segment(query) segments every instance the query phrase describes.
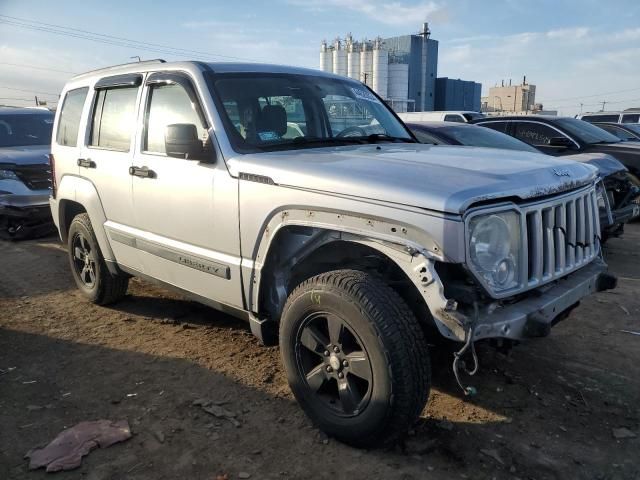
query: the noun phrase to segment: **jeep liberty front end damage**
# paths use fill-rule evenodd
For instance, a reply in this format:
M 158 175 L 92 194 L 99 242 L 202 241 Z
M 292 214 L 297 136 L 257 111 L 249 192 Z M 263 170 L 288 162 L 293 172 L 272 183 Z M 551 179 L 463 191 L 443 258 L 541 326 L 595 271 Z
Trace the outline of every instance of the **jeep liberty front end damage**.
M 601 256 L 595 170 L 590 166 L 527 152 L 421 145 L 376 94 L 360 82 L 312 70 L 268 65 L 154 61 L 109 68 L 74 77 L 63 89 L 63 102 L 54 126 L 55 192 L 50 202 L 54 220 L 68 249 L 70 266 L 77 286 L 90 301 L 103 305 L 124 297 L 130 275 L 151 280 L 249 322 L 252 331 L 267 345 L 278 342 L 290 387 L 306 414 L 327 433 L 352 445 L 367 447 L 393 443 L 403 436 L 425 406 L 430 390 L 430 344 L 442 337 L 459 345 L 452 362 L 457 379 L 460 357 L 480 339 L 516 340 L 544 335 L 589 293 L 614 286 Z M 143 126 L 128 130 L 115 125 Z

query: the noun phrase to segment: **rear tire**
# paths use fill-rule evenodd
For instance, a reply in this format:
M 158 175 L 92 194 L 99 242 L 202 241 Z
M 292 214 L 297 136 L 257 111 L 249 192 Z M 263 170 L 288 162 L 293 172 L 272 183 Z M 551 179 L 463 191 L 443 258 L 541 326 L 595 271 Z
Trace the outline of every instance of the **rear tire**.
M 84 213 L 78 215 L 72 220 L 68 234 L 68 254 L 71 270 L 76 284 L 85 297 L 93 303 L 100 305 L 106 305 L 120 300 L 127 292 L 129 277 L 122 274 L 114 275 L 109 272 L 94 233 L 88 214 Z
M 383 282 L 364 272 L 352 270 L 339 270 L 318 275 L 300 284 L 290 295 L 283 310 L 280 328 L 280 347 L 290 387 L 304 411 L 324 432 L 348 444 L 359 447 L 374 447 L 391 444 L 398 441 L 418 418 L 428 398 L 430 386 L 430 368 L 428 347 L 421 326 L 399 295 Z

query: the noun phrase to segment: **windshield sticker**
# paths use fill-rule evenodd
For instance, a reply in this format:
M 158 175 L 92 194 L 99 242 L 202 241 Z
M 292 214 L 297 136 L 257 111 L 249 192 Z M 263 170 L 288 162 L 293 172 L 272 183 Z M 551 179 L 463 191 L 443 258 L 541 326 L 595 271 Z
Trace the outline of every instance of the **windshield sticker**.
M 358 88 L 352 87 L 351 89 L 354 95 L 358 98 L 363 100 L 372 102 L 380 104 L 380 102 L 377 97 L 376 97 L 369 91 L 363 88 Z
M 279 137 L 275 132 L 271 131 L 267 131 L 263 132 L 258 132 L 258 135 L 261 141 L 270 141 L 277 140 L 280 138 Z

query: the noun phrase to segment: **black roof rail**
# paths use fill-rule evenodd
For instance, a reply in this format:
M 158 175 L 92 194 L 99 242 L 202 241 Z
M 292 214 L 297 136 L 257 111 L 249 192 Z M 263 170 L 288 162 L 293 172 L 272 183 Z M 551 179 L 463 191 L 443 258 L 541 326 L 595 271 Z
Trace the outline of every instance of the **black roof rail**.
M 119 67 L 127 66 L 132 65 L 152 63 L 166 63 L 166 60 L 159 58 L 158 59 L 154 59 L 139 61 L 123 63 L 123 64 L 112 65 L 107 67 L 103 67 L 98 69 L 91 70 L 78 75 L 79 76 L 95 73 L 97 72 L 110 70 Z

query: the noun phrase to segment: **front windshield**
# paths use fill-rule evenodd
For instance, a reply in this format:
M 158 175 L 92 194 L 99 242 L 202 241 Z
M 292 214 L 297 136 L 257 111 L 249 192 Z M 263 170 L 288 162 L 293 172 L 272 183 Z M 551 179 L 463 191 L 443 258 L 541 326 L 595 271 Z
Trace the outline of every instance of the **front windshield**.
M 573 118 L 558 118 L 555 121 L 559 126 L 585 143 L 589 144 L 608 143 L 617 143 L 621 141 L 619 138 L 588 122 Z
M 485 127 L 468 125 L 461 125 L 459 126 L 443 127 L 444 132 L 462 145 L 469 146 L 483 147 L 524 151 L 540 153 L 538 150 L 523 142 L 506 134 Z
M 46 145 L 51 143 L 53 119 L 53 114 L 49 112 L 44 113 L 39 112 L 31 114 L 24 113 L 20 114 L 0 114 L 0 147 L 12 147 L 25 146 Z
M 242 153 L 315 147 L 319 146 L 387 141 L 410 142 L 414 141 L 407 129 L 380 100 L 363 85 L 353 81 L 310 75 L 263 73 L 229 73 L 211 75 L 211 81 L 229 138 L 235 150 Z

